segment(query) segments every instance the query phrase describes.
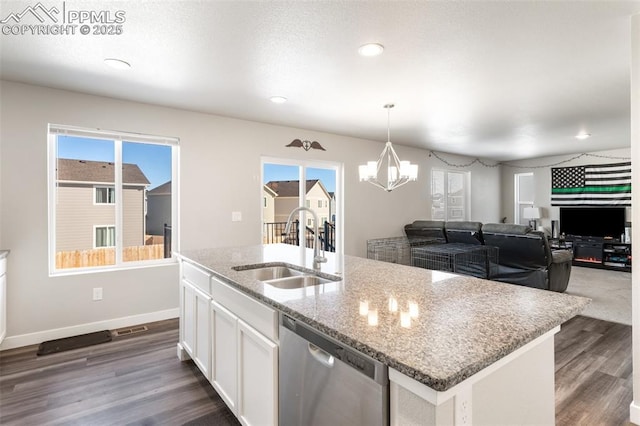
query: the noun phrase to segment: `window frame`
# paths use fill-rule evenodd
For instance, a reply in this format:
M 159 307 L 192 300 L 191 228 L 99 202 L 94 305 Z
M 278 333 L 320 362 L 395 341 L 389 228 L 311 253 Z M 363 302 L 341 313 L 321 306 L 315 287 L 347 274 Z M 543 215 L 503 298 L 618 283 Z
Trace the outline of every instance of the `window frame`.
M 114 248 L 117 246 L 115 245 L 116 239 L 116 230 L 115 225 L 93 225 L 93 247 L 94 249 L 101 248 Z M 114 245 L 104 246 L 97 246 L 97 230 L 101 228 L 112 229 L 113 229 L 114 239 L 113 237 Z
M 103 185 L 94 185 L 93 198 L 94 196 L 93 203 L 95 205 L 115 205 L 115 204 L 116 199 L 115 186 Z M 107 200 L 109 200 L 113 199 L 112 203 L 111 201 L 103 202 L 98 202 L 97 199 L 97 193 L 98 189 L 107 189 Z M 113 197 L 108 196 L 111 192 L 113 195 Z M 111 191 L 108 190 L 113 190 Z
M 258 190 L 263 191 L 264 174 L 264 164 L 276 164 L 286 166 L 294 166 L 299 168 L 299 174 L 298 179 L 300 183 L 299 194 L 299 202 L 298 207 L 307 206 L 308 199 L 306 193 L 306 172 L 308 168 L 312 168 L 329 169 L 335 172 L 336 179 L 334 197 L 336 206 L 335 211 L 335 254 L 339 260 L 344 252 L 344 202 L 343 198 L 344 188 L 344 163 L 320 160 L 306 160 L 282 158 L 276 157 L 262 156 L 260 164 L 260 184 Z M 263 236 L 262 224 L 265 218 L 261 215 L 259 235 Z M 301 222 L 305 216 L 306 212 L 302 211 L 298 214 Z M 304 251 L 305 244 L 300 240 L 299 248 Z M 300 233 L 299 238 L 304 234 Z M 341 266 L 336 267 L 341 270 Z
M 179 252 L 179 185 L 180 143 L 179 138 L 149 135 L 99 129 L 95 129 L 49 123 L 48 128 L 47 146 L 48 154 L 48 234 L 49 276 L 61 276 L 113 271 L 160 266 L 177 263 L 176 253 Z M 116 245 L 116 263 L 111 265 L 56 269 L 56 243 L 57 177 L 56 173 L 58 156 L 57 147 L 57 136 L 69 136 L 83 138 L 109 140 L 114 142 L 115 166 L 114 185 L 94 185 L 94 187 L 113 187 L 115 194 L 115 203 L 96 203 L 96 191 L 92 191 L 94 205 L 110 205 L 115 207 L 116 211 L 115 219 Z M 136 261 L 123 261 L 123 234 L 117 230 L 124 227 L 122 190 L 117 190 L 124 187 L 122 180 L 122 161 L 122 147 L 123 143 L 135 143 L 171 146 L 171 174 L 172 186 L 171 213 L 172 227 L 171 250 L 171 258 Z M 92 240 L 95 249 L 104 247 L 95 247 L 96 227 L 103 227 L 111 225 L 94 225 Z M 145 216 L 146 214 L 146 192 L 145 194 Z
M 431 168 L 431 187 L 430 191 L 431 203 L 431 216 L 433 220 L 454 221 L 465 221 L 470 220 L 471 214 L 470 204 L 471 194 L 471 183 L 470 171 L 448 170 L 445 169 Z M 461 175 L 463 180 L 463 194 L 461 195 L 463 203 L 461 217 L 450 217 L 450 201 L 449 174 L 454 174 Z M 444 217 L 440 219 L 433 219 L 433 191 L 434 187 L 433 183 L 434 179 L 434 172 L 443 173 L 444 186 L 443 189 L 444 193 L 442 202 L 444 211 Z
M 514 221 L 512 221 L 516 224 L 521 224 L 523 218 L 521 216 L 525 207 L 534 207 L 534 199 L 528 200 L 521 200 L 521 178 L 527 177 L 533 179 L 533 198 L 535 198 L 535 176 L 533 172 L 525 172 L 521 173 L 514 173 Z

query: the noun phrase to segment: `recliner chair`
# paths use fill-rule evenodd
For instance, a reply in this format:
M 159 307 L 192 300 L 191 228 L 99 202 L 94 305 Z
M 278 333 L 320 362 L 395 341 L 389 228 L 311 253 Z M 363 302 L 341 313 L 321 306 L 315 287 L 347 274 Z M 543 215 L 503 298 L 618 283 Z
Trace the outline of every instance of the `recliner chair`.
M 571 252 L 567 250 L 551 250 L 546 237 L 542 232 L 534 231 L 529 226 L 510 224 L 484 224 L 482 230 L 485 245 L 498 247 L 498 265 L 489 279 L 515 284 L 559 292 L 564 292 L 568 285 L 571 270 L 572 260 Z

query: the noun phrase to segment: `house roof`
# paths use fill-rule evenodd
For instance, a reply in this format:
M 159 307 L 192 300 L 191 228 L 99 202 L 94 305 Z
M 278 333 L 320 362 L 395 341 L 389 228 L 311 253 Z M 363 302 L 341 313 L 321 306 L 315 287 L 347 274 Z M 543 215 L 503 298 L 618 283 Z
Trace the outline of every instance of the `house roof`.
M 284 181 L 271 181 L 264 185 L 271 189 L 280 197 L 295 197 L 299 196 L 299 180 L 288 180 Z M 311 180 L 306 180 L 306 194 L 318 183 L 322 189 L 327 195 L 328 198 L 331 198 L 325 187 L 319 179 L 315 179 Z
M 272 195 L 270 196 L 276 197 L 278 194 L 276 192 L 266 185 L 263 185 L 263 190 L 270 194 Z
M 171 180 L 166 182 L 147 192 L 148 195 L 171 195 L 172 193 L 172 182 Z
M 106 183 L 114 184 L 115 170 L 114 163 L 108 162 L 58 158 L 57 163 L 57 181 L 91 182 Z M 124 163 L 122 173 L 123 183 L 131 185 L 149 185 L 150 183 L 137 164 Z

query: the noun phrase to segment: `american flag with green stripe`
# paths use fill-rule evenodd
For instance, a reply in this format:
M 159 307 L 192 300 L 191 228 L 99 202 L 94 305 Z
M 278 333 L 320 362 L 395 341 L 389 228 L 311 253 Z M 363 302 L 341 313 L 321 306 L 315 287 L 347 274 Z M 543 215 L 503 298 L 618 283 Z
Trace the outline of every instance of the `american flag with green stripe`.
M 579 166 L 575 167 L 551 168 L 551 206 L 578 206 L 582 205 L 613 206 L 631 206 L 631 162 L 622 163 Z

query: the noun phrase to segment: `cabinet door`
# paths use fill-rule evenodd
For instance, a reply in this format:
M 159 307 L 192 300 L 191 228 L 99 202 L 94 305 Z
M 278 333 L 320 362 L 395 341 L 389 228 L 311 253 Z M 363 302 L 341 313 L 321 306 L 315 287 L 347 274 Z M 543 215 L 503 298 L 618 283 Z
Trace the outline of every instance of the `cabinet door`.
M 210 372 L 211 360 L 210 356 L 211 348 L 210 309 L 211 297 L 197 289 L 194 289 L 195 299 L 194 303 L 195 307 L 194 319 L 195 323 L 195 346 L 193 359 L 205 377 L 210 381 Z
M 183 349 L 188 353 L 190 357 L 194 357 L 195 342 L 196 338 L 195 334 L 196 330 L 195 321 L 195 288 L 185 281 L 181 279 L 181 310 L 180 317 L 181 321 L 180 326 L 180 339 Z
M 0 344 L 6 335 L 6 305 L 7 307 L 6 298 L 6 275 L 0 273 Z
M 243 425 L 278 425 L 278 348 L 276 344 L 263 336 L 241 320 L 238 320 L 238 418 Z
M 237 414 L 237 325 L 238 317 L 214 301 L 211 304 L 212 320 L 212 355 L 211 382 L 213 386 L 232 412 Z

